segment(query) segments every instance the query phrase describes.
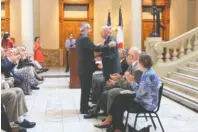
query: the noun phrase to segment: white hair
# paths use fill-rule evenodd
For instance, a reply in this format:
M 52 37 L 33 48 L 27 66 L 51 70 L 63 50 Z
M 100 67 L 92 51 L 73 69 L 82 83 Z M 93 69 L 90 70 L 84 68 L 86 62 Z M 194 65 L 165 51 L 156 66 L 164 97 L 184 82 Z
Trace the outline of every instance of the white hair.
M 104 26 L 103 25 L 102 30 L 105 30 L 109 32 L 111 31 L 111 26 Z
M 130 48 L 129 52 L 134 54 L 135 56 L 135 58 L 136 56 L 138 60 L 140 53 L 141 55 L 141 50 L 136 47 L 131 47 L 133 48 Z
M 84 32 L 86 30 L 84 29 L 91 28 L 90 24 L 85 22 L 86 23 L 82 23 L 80 27 L 80 32 Z

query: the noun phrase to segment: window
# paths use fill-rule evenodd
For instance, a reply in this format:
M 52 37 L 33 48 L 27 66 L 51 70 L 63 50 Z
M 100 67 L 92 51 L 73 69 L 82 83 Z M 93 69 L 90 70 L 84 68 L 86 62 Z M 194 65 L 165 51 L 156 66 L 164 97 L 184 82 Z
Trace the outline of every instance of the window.
M 88 18 L 88 6 L 86 5 L 65 5 L 64 8 L 64 18 Z
M 5 4 L 3 3 L 1 3 L 1 18 L 5 17 Z

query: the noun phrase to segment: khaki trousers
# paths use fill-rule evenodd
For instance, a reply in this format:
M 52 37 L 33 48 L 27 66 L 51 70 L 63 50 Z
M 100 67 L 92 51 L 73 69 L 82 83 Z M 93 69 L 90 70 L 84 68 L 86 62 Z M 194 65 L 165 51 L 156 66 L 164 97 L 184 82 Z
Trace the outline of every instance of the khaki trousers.
M 11 89 L 2 90 L 1 93 L 1 102 L 5 107 L 6 112 L 8 116 L 9 121 L 11 122 L 16 121 L 18 117 L 23 115 L 28 112 L 27 106 L 25 100 L 24 94 L 21 88 L 9 88 Z

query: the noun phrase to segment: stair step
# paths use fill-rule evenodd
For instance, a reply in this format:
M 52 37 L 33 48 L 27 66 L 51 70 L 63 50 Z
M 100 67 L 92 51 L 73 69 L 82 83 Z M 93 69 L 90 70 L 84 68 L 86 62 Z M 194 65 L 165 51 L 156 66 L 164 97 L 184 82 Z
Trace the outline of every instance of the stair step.
M 169 78 L 182 82 L 192 85 L 198 87 L 198 78 L 196 77 L 189 76 L 181 73 L 177 73 L 173 72 L 175 73 L 168 73 L 168 78 Z
M 181 104 L 182 104 L 187 107 L 192 109 L 198 111 L 198 100 L 184 94 L 180 92 L 174 90 L 168 87 L 164 86 L 163 95 L 175 101 L 180 103 Z
M 192 68 L 180 68 L 180 67 L 176 70 L 180 73 L 186 74 L 191 76 L 198 77 L 198 70 L 196 70 Z
M 182 93 L 192 97 L 194 98 L 198 98 L 198 87 L 193 86 L 188 84 L 183 83 L 179 81 L 174 80 L 169 78 L 163 78 L 162 81 L 164 84 L 166 86 L 174 90 Z
M 198 62 L 189 62 L 188 65 L 188 67 L 193 68 L 198 70 Z
M 198 77 L 191 76 L 186 74 L 184 74 L 177 72 L 173 72 L 173 74 L 175 74 L 183 76 L 191 79 L 198 80 Z

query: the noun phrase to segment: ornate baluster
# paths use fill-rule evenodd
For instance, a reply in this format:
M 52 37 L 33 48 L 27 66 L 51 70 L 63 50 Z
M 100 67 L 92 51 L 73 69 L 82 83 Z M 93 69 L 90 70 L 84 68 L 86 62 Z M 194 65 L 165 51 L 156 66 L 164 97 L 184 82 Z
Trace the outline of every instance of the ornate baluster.
M 176 48 L 174 48 L 173 51 L 173 58 L 172 59 L 173 61 L 178 59 L 177 56 L 178 54 Z
M 198 50 L 198 33 L 196 34 L 195 35 L 195 41 L 193 49 L 194 51 Z
M 165 63 L 170 62 L 170 55 L 168 47 L 167 50 L 165 57 L 165 62 L 167 62 Z
M 158 63 L 162 63 L 163 61 L 163 54 L 162 56 L 163 52 L 163 47 L 161 45 L 161 47 L 157 45 L 155 45 L 154 48 L 156 50 L 157 54 L 157 61 Z
M 184 50 L 185 52 L 184 47 L 184 43 L 182 43 L 180 50 L 179 58 L 182 58 L 184 55 Z
M 188 41 L 186 54 L 190 54 L 188 53 L 192 52 L 191 39 L 192 38 L 188 38 Z

